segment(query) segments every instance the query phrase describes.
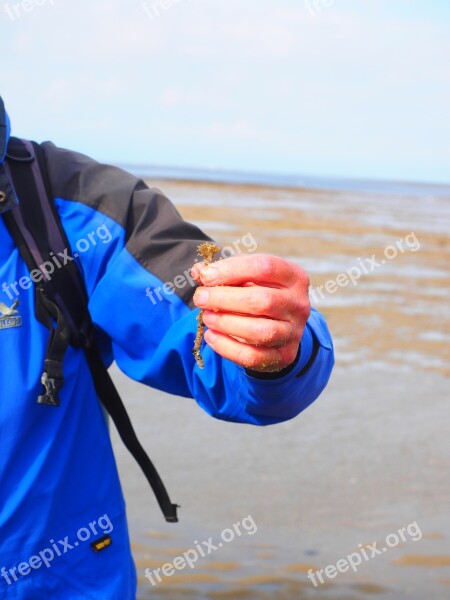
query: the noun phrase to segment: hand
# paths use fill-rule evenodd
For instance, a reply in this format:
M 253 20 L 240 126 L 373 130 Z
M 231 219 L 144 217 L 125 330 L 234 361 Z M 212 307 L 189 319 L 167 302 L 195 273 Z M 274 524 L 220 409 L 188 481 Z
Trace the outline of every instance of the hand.
M 305 325 L 310 313 L 310 305 L 308 293 L 309 279 L 305 271 L 293 263 L 278 257 L 264 254 L 244 255 L 240 254 L 211 264 L 197 263 L 192 270 L 192 276 L 202 285 L 195 291 L 194 302 L 197 307 L 204 309 L 203 319 L 206 326 L 205 341 L 211 348 L 222 356 L 248 369 L 261 372 L 277 372 L 288 366 L 295 360 Z

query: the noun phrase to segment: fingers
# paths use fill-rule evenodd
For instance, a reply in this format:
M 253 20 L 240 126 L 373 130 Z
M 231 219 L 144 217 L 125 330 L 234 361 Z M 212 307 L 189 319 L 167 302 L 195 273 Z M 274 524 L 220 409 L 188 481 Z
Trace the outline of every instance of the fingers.
M 238 364 L 246 368 L 261 372 L 276 372 L 281 370 L 291 364 L 296 358 L 298 351 L 299 342 L 293 341 L 280 347 L 272 348 L 253 346 L 243 343 L 223 334 L 208 329 L 205 333 L 205 341 L 213 350 L 225 358 Z
M 305 271 L 292 262 L 269 255 L 258 254 L 254 255 L 237 255 L 211 264 L 197 263 L 192 270 L 192 275 L 200 285 L 194 295 L 194 304 L 204 310 L 203 319 L 206 326 L 205 341 L 220 355 L 242 366 L 256 371 L 276 372 L 291 364 L 296 358 L 301 337 L 311 309 L 308 295 L 309 279 Z
M 294 331 L 290 322 L 273 320 L 268 318 L 253 318 L 240 315 L 223 313 L 216 313 L 212 311 L 204 311 L 203 316 L 203 320 L 206 326 L 215 332 L 234 337 L 246 343 L 258 346 L 277 347 L 295 340 L 298 344 L 302 331 Z
M 201 287 L 196 290 L 194 297 L 194 302 L 197 307 L 207 309 L 218 312 L 233 313 L 284 320 L 288 320 L 296 308 L 289 295 L 282 290 L 257 286 L 241 287 L 223 287 L 219 286 L 210 288 L 206 287 Z
M 196 282 L 197 280 L 197 283 L 201 284 L 200 273 L 205 267 L 207 264 L 206 262 L 202 261 L 203 262 L 199 262 L 195 263 L 191 269 L 191 275 Z
M 192 270 L 193 277 L 202 284 L 206 286 L 214 286 L 218 285 L 237 286 L 251 281 L 270 287 L 288 287 L 302 278 L 305 288 L 309 288 L 309 281 L 306 273 L 295 264 L 275 256 L 264 254 L 258 254 L 244 255 L 240 254 L 211 264 L 197 263 Z

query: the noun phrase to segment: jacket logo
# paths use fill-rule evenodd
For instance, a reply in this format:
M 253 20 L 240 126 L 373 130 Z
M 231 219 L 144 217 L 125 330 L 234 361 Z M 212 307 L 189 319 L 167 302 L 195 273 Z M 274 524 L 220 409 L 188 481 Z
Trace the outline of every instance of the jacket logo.
M 16 299 L 13 304 L 9 308 L 5 303 L 0 302 L 0 330 L 18 327 L 22 325 L 22 319 L 18 312 L 16 309 L 19 304 L 19 299 Z

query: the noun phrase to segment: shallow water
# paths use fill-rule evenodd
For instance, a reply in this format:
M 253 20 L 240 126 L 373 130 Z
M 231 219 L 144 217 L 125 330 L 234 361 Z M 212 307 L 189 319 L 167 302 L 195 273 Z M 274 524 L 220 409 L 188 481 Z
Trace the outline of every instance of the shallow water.
M 313 286 L 321 286 L 358 263 L 358 257 L 383 256 L 384 247 L 414 231 L 421 242 L 421 250 L 400 254 L 353 284 L 327 295 L 317 304 L 326 316 L 335 339 L 337 363 L 330 385 L 320 399 L 297 419 L 268 429 L 222 423 L 207 416 L 191 400 L 171 397 L 131 382 L 116 370 L 112 371 L 144 445 L 148 448 L 174 500 L 182 505 L 179 525 L 165 524 L 141 474 L 112 433 L 126 496 L 141 599 L 285 598 L 346 599 L 450 598 L 450 525 L 448 507 L 450 496 L 450 445 L 448 433 L 450 376 L 449 251 L 449 198 L 364 196 L 364 202 L 354 193 L 314 192 L 235 186 L 156 182 L 178 205 L 183 215 L 202 226 L 222 244 L 229 244 L 251 231 L 261 251 L 286 255 L 308 268 Z M 144 577 L 145 568 L 156 569 L 211 537 L 219 542 L 221 532 L 250 515 L 258 529 L 253 535 L 245 533 L 186 568 L 153 584 Z M 315 587 L 307 577 L 309 569 L 323 569 L 376 541 L 387 550 L 334 577 Z M 386 546 L 386 536 L 416 522 L 422 535 L 415 542 L 411 535 L 392 549 Z

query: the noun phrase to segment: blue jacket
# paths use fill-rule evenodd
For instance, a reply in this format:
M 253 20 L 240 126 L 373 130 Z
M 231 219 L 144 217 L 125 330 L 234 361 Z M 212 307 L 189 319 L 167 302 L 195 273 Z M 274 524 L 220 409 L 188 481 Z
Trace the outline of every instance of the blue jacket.
M 55 204 L 88 290 L 90 310 L 106 364 L 115 362 L 131 378 L 167 392 L 195 399 L 203 409 L 216 418 L 264 426 L 294 417 L 318 397 L 328 381 L 333 363 L 332 341 L 322 316 L 313 309 L 306 327 L 297 364 L 287 375 L 269 380 L 255 379 L 239 366 L 218 356 L 207 346 L 203 352 L 206 368 L 200 371 L 191 355 L 198 311 L 192 305 L 193 288 L 187 274 L 195 256 L 198 243 L 206 237 L 198 228 L 183 221 L 171 203 L 160 193 L 129 174 L 112 167 L 101 165 L 86 157 L 48 144 L 43 145 Z M 49 332 L 35 317 L 33 285 L 26 267 L 0 217 L 0 516 L 0 598 L 36 600 L 41 598 L 131 600 L 136 596 L 136 577 L 130 551 L 123 498 L 106 424 L 82 352 L 69 347 L 64 362 L 65 381 L 59 408 L 38 405 L 35 400 L 41 392 L 40 380 Z M 113 543 L 100 552 L 94 552 L 90 544 L 108 533 Z M 9 122 L 7 118 L 0 136 L 9 138 Z M 0 144 L 0 166 L 5 158 Z

